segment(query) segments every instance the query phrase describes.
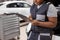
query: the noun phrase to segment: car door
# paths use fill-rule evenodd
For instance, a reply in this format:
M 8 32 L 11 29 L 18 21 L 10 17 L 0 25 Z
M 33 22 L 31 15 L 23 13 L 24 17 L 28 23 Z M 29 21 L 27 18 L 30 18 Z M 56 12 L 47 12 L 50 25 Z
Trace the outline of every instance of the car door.
M 18 13 L 23 15 L 27 17 L 30 15 L 30 5 L 26 3 L 21 2 L 17 2 L 15 3 L 11 3 L 6 5 L 6 10 L 4 10 L 8 13 Z
M 5 10 L 6 8 L 5 13 L 23 13 L 22 10 L 23 12 L 22 8 L 18 8 L 17 3 L 18 2 L 14 3 L 7 4 Z M 20 18 L 19 16 L 20 20 L 23 20 Z
M 6 12 L 11 13 L 18 13 L 17 4 L 18 3 L 9 3 L 11 4 L 7 4 L 6 7 Z
M 21 2 L 17 2 L 15 3 L 11 3 L 7 5 L 6 6 L 6 11 L 12 13 L 19 13 L 28 17 L 29 14 L 30 16 L 30 5 L 26 3 Z
M 18 9 L 18 10 L 20 13 L 21 14 L 27 17 L 30 15 L 30 5 L 26 3 L 17 3 Z M 20 11 L 21 10 L 23 11 Z

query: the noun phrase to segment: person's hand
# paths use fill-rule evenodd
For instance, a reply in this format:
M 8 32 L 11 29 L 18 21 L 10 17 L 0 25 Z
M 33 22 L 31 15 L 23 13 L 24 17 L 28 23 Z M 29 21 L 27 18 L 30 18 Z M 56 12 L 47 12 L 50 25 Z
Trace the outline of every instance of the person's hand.
M 37 20 L 33 20 L 31 23 L 33 24 L 31 25 L 38 26 L 38 21 Z
M 28 18 L 30 22 L 33 20 L 31 16 L 28 17 L 30 18 Z

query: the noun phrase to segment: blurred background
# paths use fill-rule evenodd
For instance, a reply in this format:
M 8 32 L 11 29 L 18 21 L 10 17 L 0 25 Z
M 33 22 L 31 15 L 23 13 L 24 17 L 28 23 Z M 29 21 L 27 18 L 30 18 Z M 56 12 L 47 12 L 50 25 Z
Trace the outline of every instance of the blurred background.
M 5 5 L 4 3 L 4 6 L 2 4 L 0 8 L 0 13 L 5 13 L 5 12 L 9 12 L 10 13 L 10 12 L 14 12 L 15 13 L 15 12 L 18 12 L 18 13 L 21 12 L 23 16 L 24 15 L 24 16 L 28 16 L 30 12 L 29 11 L 31 10 L 29 10 L 33 2 L 33 0 L 0 0 L 0 4 L 1 2 L 5 2 L 5 1 L 26 1 L 22 3 L 29 2 L 27 4 L 29 5 L 26 5 L 23 7 L 23 5 L 20 6 L 20 7 L 17 7 L 14 3 L 14 6 L 11 7 L 11 6 L 6 6 L 6 5 L 9 5 L 7 4 Z M 60 0 L 47 0 L 53 3 L 55 7 L 57 8 L 58 11 L 58 22 L 59 22 L 59 26 L 57 27 L 57 30 L 54 30 L 55 31 L 55 35 L 58 35 L 53 37 L 53 40 L 60 40 Z M 20 27 L 20 40 L 27 40 L 27 35 L 26 35 L 26 27 L 27 27 L 28 22 L 22 21 L 22 23 L 20 23 L 20 26 L 22 25 L 22 27 Z M 28 15 L 26 15 L 28 13 Z M 57 39 L 55 39 L 56 37 Z M 10 11 L 13 10 L 13 11 Z M 4 8 L 4 7 L 6 7 Z M 22 10 L 24 10 L 22 11 Z M 13 2 L 12 2 L 13 3 Z M 9 4 L 10 4 L 10 3 Z M 19 3 L 18 3 L 19 4 Z M 29 4 L 28 4 L 29 3 Z M 2 8 L 2 9 L 1 9 Z M 8 11 L 9 10 L 9 11 Z M 26 13 L 26 14 L 25 14 Z
M 26 1 L 30 3 L 31 5 L 33 2 L 33 0 L 0 0 L 0 2 L 9 1 Z M 60 0 L 47 0 L 50 1 L 56 6 L 58 6 L 59 3 L 60 5 Z

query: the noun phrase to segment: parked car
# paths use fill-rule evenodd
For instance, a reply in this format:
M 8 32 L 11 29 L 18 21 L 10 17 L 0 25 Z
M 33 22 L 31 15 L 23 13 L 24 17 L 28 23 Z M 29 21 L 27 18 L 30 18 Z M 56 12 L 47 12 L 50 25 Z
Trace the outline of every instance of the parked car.
M 7 13 L 18 13 L 23 15 L 24 16 L 28 17 L 30 14 L 30 7 L 32 6 L 28 4 L 30 3 L 23 1 L 8 1 L 0 3 L 0 14 Z M 22 20 L 21 17 L 20 20 Z

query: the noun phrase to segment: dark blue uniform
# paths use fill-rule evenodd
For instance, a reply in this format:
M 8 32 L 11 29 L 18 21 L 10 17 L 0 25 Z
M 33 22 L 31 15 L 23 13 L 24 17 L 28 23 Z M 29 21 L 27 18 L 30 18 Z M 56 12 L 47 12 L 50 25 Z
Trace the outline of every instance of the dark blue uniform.
M 31 29 L 28 35 L 28 40 L 51 40 L 52 29 L 51 28 L 47 28 L 36 26 L 34 26 L 32 25 Z M 47 17 L 47 13 L 50 3 L 47 4 L 45 1 L 42 6 L 41 6 L 38 10 L 37 5 L 33 4 L 30 10 L 32 18 L 35 20 L 41 21 L 44 22 L 48 21 Z

